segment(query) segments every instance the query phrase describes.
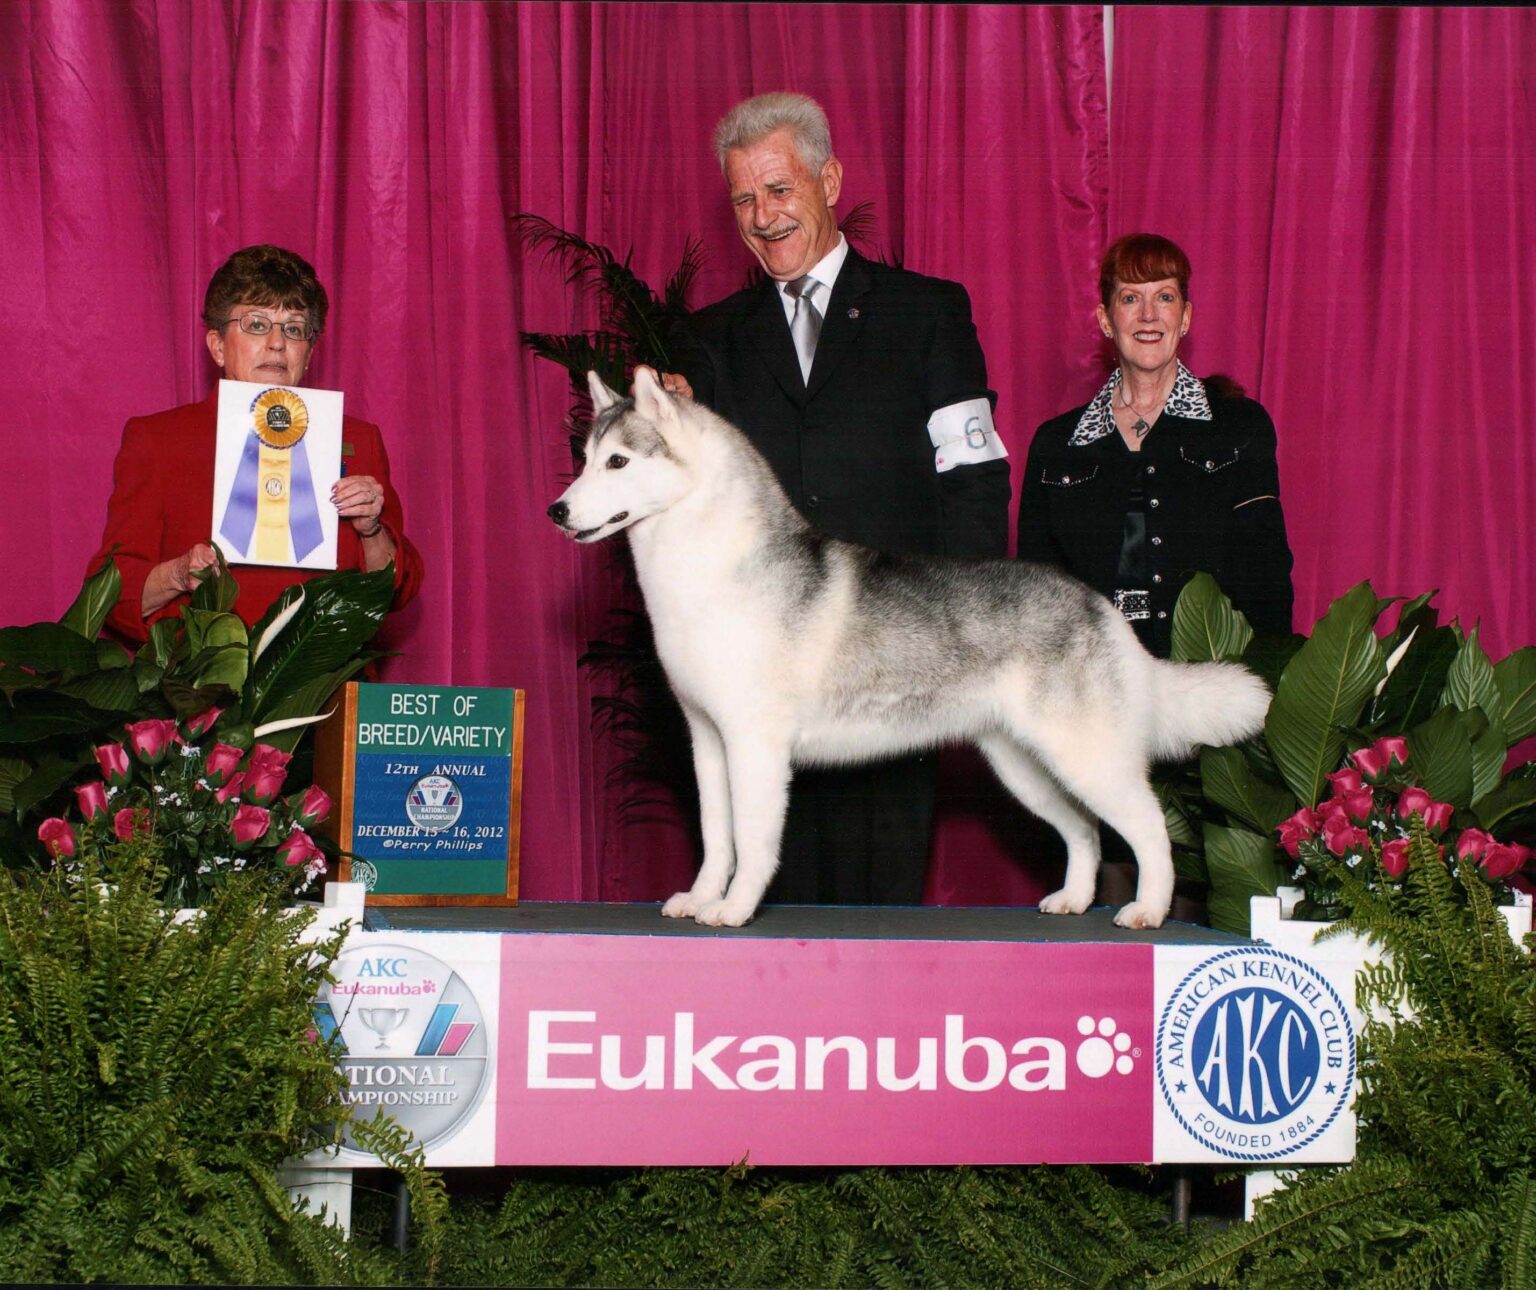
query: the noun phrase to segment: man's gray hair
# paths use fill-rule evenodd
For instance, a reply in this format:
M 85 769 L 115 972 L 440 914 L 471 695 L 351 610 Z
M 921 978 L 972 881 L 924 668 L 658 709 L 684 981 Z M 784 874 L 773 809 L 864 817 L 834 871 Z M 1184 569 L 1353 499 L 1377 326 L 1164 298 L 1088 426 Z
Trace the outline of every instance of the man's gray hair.
M 736 105 L 718 123 L 714 135 L 716 153 L 723 173 L 727 151 L 751 145 L 778 129 L 790 129 L 799 157 L 813 174 L 818 174 L 833 155 L 828 120 L 821 106 L 807 95 L 789 92 L 770 92 L 747 99 Z

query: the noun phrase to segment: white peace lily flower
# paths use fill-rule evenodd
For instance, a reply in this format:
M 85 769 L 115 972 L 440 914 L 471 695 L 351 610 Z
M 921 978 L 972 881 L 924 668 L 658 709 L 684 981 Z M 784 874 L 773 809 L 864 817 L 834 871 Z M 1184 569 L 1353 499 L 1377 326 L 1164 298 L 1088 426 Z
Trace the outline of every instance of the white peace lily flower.
M 278 637 L 302 606 L 304 599 L 304 591 L 301 585 L 293 602 L 270 623 L 258 641 L 252 656 L 252 662 L 257 661 L 272 642 Z
M 1380 697 L 1392 673 L 1408 649 L 1416 635 L 1418 627 L 1416 626 L 1387 659 L 1385 674 L 1376 687 L 1374 693 L 1374 697 Z
M 253 732 L 253 738 L 259 738 L 265 735 L 317 723 L 327 719 L 335 712 L 334 708 L 329 712 L 307 717 L 298 717 L 285 719 L 268 723 L 258 727 Z

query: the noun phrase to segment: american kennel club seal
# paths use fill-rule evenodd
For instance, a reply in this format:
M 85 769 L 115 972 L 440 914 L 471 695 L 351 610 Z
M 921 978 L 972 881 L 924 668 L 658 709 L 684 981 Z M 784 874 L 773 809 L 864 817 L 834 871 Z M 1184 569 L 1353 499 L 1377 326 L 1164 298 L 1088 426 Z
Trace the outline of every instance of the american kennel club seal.
M 426 1147 L 449 1137 L 479 1103 L 490 1076 L 485 1022 L 476 997 L 462 977 L 432 954 L 400 945 L 372 943 L 343 951 L 334 964 L 335 981 L 314 1005 L 317 1027 L 325 1040 L 340 1035 L 340 1065 L 348 1080 L 346 1099 L 361 1120 L 383 1112 L 391 1114 Z M 356 1148 L 349 1133 L 344 1144 Z
M 1234 1160 L 1265 1161 L 1295 1154 L 1318 1139 L 1350 1104 L 1355 1076 L 1355 1040 L 1348 1007 L 1325 976 L 1297 958 L 1260 944 L 1232 949 L 1203 960 L 1178 983 L 1160 1017 L 1156 1042 L 1156 1075 L 1161 1097 L 1180 1126 L 1207 1150 Z

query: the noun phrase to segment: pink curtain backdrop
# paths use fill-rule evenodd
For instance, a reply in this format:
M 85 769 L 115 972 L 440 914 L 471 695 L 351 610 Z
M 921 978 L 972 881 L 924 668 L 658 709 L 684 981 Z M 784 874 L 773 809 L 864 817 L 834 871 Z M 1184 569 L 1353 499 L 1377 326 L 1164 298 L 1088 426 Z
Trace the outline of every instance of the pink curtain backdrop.
M 1109 139 L 1101 7 L 241 2 L 7 0 L 0 9 L 0 211 L 14 291 L 0 323 L 9 464 L 0 474 L 0 625 L 56 618 L 74 595 L 99 535 L 122 421 L 203 395 L 214 378 L 197 319 L 208 275 L 233 248 L 272 240 L 308 255 L 331 290 L 334 314 L 310 375 L 383 429 L 429 584 L 418 602 L 389 624 L 390 680 L 520 686 L 529 692 L 522 890 L 529 899 L 656 899 L 686 880 L 694 861 L 675 822 L 618 826 L 611 750 L 590 735 L 590 684 L 574 660 L 605 627 L 615 588 L 604 554 L 563 543 L 542 515 L 571 466 L 560 423 L 569 402 L 564 375 L 521 351 L 517 332 L 591 326 L 591 306 L 507 238 L 506 216 L 526 209 L 633 256 L 648 281 L 662 280 L 697 233 L 710 255 L 693 297 L 702 304 L 740 285 L 750 262 L 734 233 L 707 140 L 714 120 L 742 95 L 793 86 L 824 102 L 847 173 L 844 202 L 873 202 L 876 250 L 968 285 L 1017 470 L 1035 424 L 1090 395 L 1105 371 L 1091 318 L 1096 257 L 1110 236 L 1150 226 L 1182 241 L 1196 262 L 1193 367 L 1233 373 L 1276 415 L 1302 625 L 1361 576 L 1387 594 L 1442 587 L 1441 599 L 1500 653 L 1531 639 L 1532 321 L 1516 300 L 1532 255 L 1515 222 L 1532 199 L 1532 109 L 1524 71 L 1536 26 L 1525 11 L 1117 9 L 1113 140 Z M 949 903 L 1030 901 L 1054 881 L 1026 821 L 971 758 L 951 758 L 929 897 Z
M 1536 49 L 1536 13 L 1526 8 L 1117 7 L 1109 234 L 1153 227 L 1178 239 L 1193 259 L 1191 351 L 1196 371 L 1224 370 L 1239 378 L 1272 414 L 1279 433 L 1282 492 L 1296 565 L 1296 624 L 1307 626 L 1347 587 L 1368 576 L 1380 595 L 1411 595 L 1438 587 L 1437 603 L 1479 636 L 1495 657 L 1534 640 L 1532 522 L 1536 504 L 1536 319 L 1523 297 L 1533 269 L 1532 229 L 1536 194 L 1536 105 L 1530 68 Z

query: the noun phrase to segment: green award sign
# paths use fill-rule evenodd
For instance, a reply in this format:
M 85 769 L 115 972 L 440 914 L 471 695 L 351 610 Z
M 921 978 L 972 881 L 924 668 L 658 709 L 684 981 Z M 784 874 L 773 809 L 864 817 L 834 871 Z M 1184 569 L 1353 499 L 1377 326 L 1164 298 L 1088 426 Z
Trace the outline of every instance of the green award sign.
M 524 691 L 510 689 L 352 683 L 345 686 L 339 711 L 321 727 L 316 746 L 316 776 L 337 801 L 333 837 L 350 856 L 342 865 L 341 880 L 364 881 L 375 904 L 516 904 L 517 895 Z

